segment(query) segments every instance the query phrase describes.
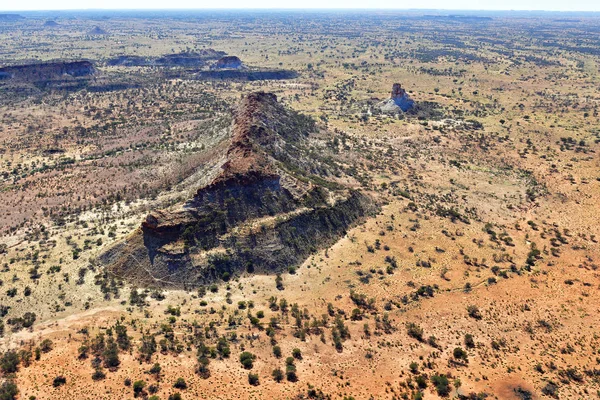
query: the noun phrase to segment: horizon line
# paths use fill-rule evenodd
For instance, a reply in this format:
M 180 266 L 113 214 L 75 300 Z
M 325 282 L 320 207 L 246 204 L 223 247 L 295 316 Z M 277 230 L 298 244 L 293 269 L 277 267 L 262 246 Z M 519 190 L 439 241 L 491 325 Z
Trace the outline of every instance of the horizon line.
M 20 13 L 43 12 L 92 12 L 96 11 L 100 12 L 113 11 L 117 12 L 132 11 L 142 12 L 145 11 L 370 11 L 423 12 L 427 11 L 446 12 L 526 12 L 553 13 L 600 13 L 600 10 L 563 10 L 541 9 L 510 9 L 492 8 L 488 9 L 472 8 L 399 8 L 377 7 L 373 8 L 367 7 L 314 7 L 310 8 L 300 7 L 289 7 L 285 8 L 273 7 L 230 7 L 224 8 L 220 7 L 200 7 L 196 8 L 184 7 L 167 8 L 157 7 L 150 7 L 146 8 L 84 8 L 42 9 L 4 10 L 0 9 L 0 13 Z

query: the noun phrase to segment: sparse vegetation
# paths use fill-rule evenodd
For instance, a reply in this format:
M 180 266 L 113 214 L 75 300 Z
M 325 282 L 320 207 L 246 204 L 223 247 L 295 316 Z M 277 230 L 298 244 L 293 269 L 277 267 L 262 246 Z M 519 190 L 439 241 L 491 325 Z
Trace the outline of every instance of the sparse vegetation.
M 77 12 L 51 21 L 46 13 L 1 14 L 0 122 L 0 303 L 0 399 L 61 397 L 94 398 L 121 396 L 157 400 L 215 396 L 327 399 L 457 397 L 475 400 L 509 395 L 498 388 L 517 374 L 527 384 L 506 389 L 517 398 L 592 398 L 596 395 L 599 340 L 594 329 L 600 293 L 596 284 L 600 256 L 597 207 L 600 130 L 596 32 L 598 17 L 588 13 L 574 16 L 476 12 L 452 15 L 391 12 L 330 13 L 265 12 L 260 14 L 180 11 L 158 15 Z M 407 112 L 394 106 L 405 94 L 415 103 Z

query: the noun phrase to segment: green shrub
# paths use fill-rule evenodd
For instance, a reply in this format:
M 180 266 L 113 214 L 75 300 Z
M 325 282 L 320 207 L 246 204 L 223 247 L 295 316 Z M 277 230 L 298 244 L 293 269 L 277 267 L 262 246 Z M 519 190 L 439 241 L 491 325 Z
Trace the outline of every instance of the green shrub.
M 427 376 L 424 374 L 420 375 L 418 375 L 415 379 L 415 381 L 420 389 L 425 389 L 427 386 Z
M 105 379 L 106 375 L 100 368 L 96 368 L 95 372 L 92 375 L 92 379 L 95 381 L 97 381 Z
M 286 377 L 288 381 L 292 382 L 296 382 L 298 379 L 297 375 L 295 370 L 289 370 L 287 371 L 286 372 Z
M 422 342 L 423 340 L 423 329 L 416 324 L 414 323 L 407 323 L 406 326 L 408 335 L 413 338 L 418 340 Z
M 456 347 L 453 351 L 453 357 L 457 360 L 462 360 L 466 362 L 468 362 L 468 356 L 466 352 L 462 348 L 458 347 Z
M 445 397 L 449 395 L 451 388 L 448 379 L 445 375 L 432 375 L 431 380 L 434 385 L 439 396 Z
M 294 358 L 299 360 L 302 359 L 302 354 L 300 349 L 296 348 L 294 348 L 292 352 L 292 354 Z
M 138 380 L 133 383 L 134 398 L 135 396 L 136 398 L 142 395 L 143 392 L 146 385 L 146 383 L 142 380 Z
M 12 381 L 7 380 L 0 385 L 0 399 L 3 400 L 15 400 L 17 395 L 19 392 L 17 385 Z
M 469 334 L 465 334 L 464 341 L 466 347 L 469 348 L 474 348 L 475 346 L 473 335 Z
M 273 349 L 273 353 L 275 357 L 280 358 L 282 356 L 282 352 L 280 346 L 274 346 Z
M 17 372 L 20 361 L 19 357 L 17 352 L 10 350 L 5 353 L 0 360 L 0 368 L 4 374 L 8 374 Z
M 160 375 L 160 373 L 162 369 L 159 363 L 154 363 L 153 365 L 148 372 L 151 374 L 158 375 Z
M 240 356 L 240 361 L 244 368 L 247 369 L 252 369 L 253 365 L 253 361 L 255 360 L 256 356 L 249 352 L 242 352 Z
M 418 367 L 418 363 L 414 362 L 412 362 L 411 364 L 410 362 L 409 368 L 411 372 L 411 373 L 416 374 L 419 372 Z
M 58 387 L 63 385 L 66 384 L 66 378 L 63 376 L 56 376 L 53 381 L 53 385 L 54 387 Z

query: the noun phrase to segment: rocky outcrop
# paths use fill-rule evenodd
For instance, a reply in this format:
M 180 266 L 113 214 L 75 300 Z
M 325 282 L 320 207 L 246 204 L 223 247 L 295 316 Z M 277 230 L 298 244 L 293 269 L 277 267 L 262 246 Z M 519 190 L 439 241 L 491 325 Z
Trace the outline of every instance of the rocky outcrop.
M 25 19 L 26 18 L 18 14 L 0 14 L 0 21 L 17 21 Z
M 409 96 L 407 92 L 403 89 L 399 83 L 394 83 L 392 88 L 391 97 L 390 99 L 380 104 L 382 112 L 391 113 L 396 113 L 400 111 L 404 112 L 408 111 L 414 107 L 414 102 Z
M 87 61 L 76 61 L 72 62 L 53 62 L 17 65 L 0 68 L 0 79 L 12 79 L 20 81 L 36 82 L 63 79 L 66 77 L 75 78 L 90 77 L 94 75 L 96 70 L 91 62 Z
M 221 57 L 226 56 L 224 52 L 211 49 L 206 49 L 196 52 L 189 52 L 165 55 L 160 57 L 145 57 L 125 55 L 114 58 L 108 61 L 107 64 L 111 66 L 124 66 L 128 67 L 137 66 L 174 67 L 200 67 L 205 66 L 207 61 L 220 59 Z
M 269 272 L 300 264 L 313 252 L 335 242 L 351 227 L 376 208 L 367 195 L 343 186 L 328 179 L 326 162 L 315 155 L 314 146 L 309 146 L 318 128 L 313 120 L 282 106 L 273 94 L 259 92 L 250 94 L 244 98 L 235 113 L 228 145 L 224 154 L 215 154 L 214 162 L 218 167 L 205 185 L 188 202 L 173 210 L 157 210 L 148 214 L 137 230 L 126 240 L 118 244 L 102 255 L 100 259 L 114 273 L 139 285 L 154 286 L 189 287 L 245 271 Z
M 127 67 L 138 66 L 147 66 L 151 65 L 149 59 L 140 56 L 122 55 L 107 61 L 107 65 L 112 66 L 123 66 Z
M 107 31 L 102 28 L 98 26 L 95 26 L 93 29 L 88 32 L 88 35 L 96 36 L 101 35 L 107 35 L 108 33 Z
M 160 66 L 172 67 L 176 66 L 183 67 L 196 67 L 204 65 L 207 60 L 211 60 L 225 53 L 209 49 L 209 50 L 205 50 L 199 53 L 193 52 L 189 53 L 169 54 L 155 60 L 155 65 Z
M 222 70 L 210 70 L 198 72 L 197 77 L 201 79 L 214 80 L 252 81 L 267 80 L 283 80 L 298 78 L 298 73 L 291 70 L 270 70 L 266 69 L 260 70 L 240 70 L 224 69 Z
M 215 68 L 220 69 L 238 69 L 243 67 L 243 64 L 241 60 L 236 56 L 226 56 L 221 58 L 216 62 L 215 67 Z

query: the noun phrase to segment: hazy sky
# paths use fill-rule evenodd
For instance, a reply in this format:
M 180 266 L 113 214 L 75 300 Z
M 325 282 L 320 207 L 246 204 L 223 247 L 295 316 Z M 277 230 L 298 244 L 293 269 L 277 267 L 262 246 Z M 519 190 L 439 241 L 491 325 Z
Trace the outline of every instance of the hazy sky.
M 379 8 L 402 9 L 416 8 L 435 9 L 515 10 L 581 11 L 600 11 L 600 0 L 452 0 L 420 0 L 416 1 L 398 0 L 215 0 L 50 0 L 0 0 L 0 11 L 15 10 L 84 9 L 135 9 L 196 8 Z

